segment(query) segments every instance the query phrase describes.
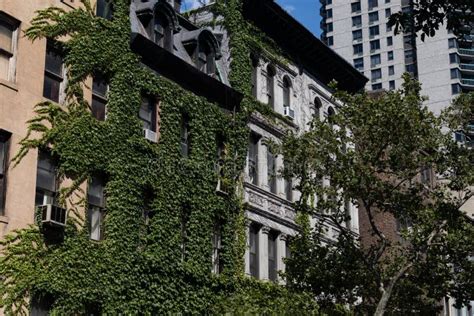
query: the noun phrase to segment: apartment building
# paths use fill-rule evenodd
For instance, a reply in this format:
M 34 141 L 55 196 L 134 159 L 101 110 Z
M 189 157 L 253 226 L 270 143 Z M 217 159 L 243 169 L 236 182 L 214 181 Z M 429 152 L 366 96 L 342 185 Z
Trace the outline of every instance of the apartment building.
M 252 114 L 249 125 L 251 135 L 248 141 L 248 155 L 245 170 L 243 190 L 246 208 L 248 245 L 245 257 L 245 270 L 248 275 L 263 280 L 278 281 L 278 271 L 284 271 L 283 257 L 288 256 L 287 239 L 297 233 L 293 203 L 299 196 L 291 179 L 283 179 L 277 175 L 284 166 L 284 158 L 270 153 L 267 140 L 280 141 L 287 131 L 301 132 L 309 128 L 308 123 L 315 117 L 323 118 L 337 111 L 340 105 L 331 99 L 332 92 L 328 85 L 332 80 L 337 80 L 341 88 L 353 92 L 362 89 L 368 79 L 313 35 L 272 0 L 254 0 L 243 2 L 244 17 L 253 23 L 277 43 L 285 54 L 288 62 L 277 62 L 263 51 L 252 54 L 253 76 L 253 94 L 256 100 L 268 107 L 273 119 L 259 112 Z M 0 2 L 0 237 L 14 230 L 35 223 L 35 211 L 39 206 L 48 221 L 55 225 L 64 225 L 66 212 L 56 201 L 59 188 L 63 185 L 57 178 L 57 161 L 46 152 L 34 150 L 27 154 L 19 166 L 12 168 L 10 161 L 20 148 L 19 143 L 27 134 L 27 121 L 34 116 L 34 105 L 46 100 L 61 104 L 65 101 L 66 70 L 60 45 L 48 40 L 30 41 L 22 35 L 39 9 L 56 6 L 68 11 L 81 4 L 71 0 L 33 1 L 27 5 L 20 5 L 14 0 Z M 143 66 L 183 87 L 187 90 L 216 104 L 229 116 L 238 112 L 243 95 L 233 89 L 229 82 L 231 54 L 228 34 L 222 26 L 199 26 L 199 22 L 207 21 L 212 17 L 206 6 L 188 19 L 180 13 L 181 1 L 136 0 L 130 3 L 131 49 L 141 57 Z M 94 241 L 103 241 L 107 209 L 106 178 L 98 175 L 80 187 L 86 192 L 87 208 L 86 212 L 90 239 Z M 90 104 L 91 114 L 97 121 L 106 121 L 108 116 L 107 101 L 110 83 L 98 73 L 87 80 L 84 95 Z M 159 147 L 159 101 L 147 95 L 143 100 L 138 116 L 143 125 L 144 137 Z M 181 125 L 180 151 L 183 157 L 190 155 L 189 126 L 185 119 Z M 106 0 L 96 2 L 97 15 L 107 19 L 112 18 L 113 9 Z M 213 271 L 217 274 L 220 270 L 218 256 L 221 239 L 213 238 Z M 350 229 L 358 233 L 358 213 L 355 205 L 348 205 L 347 210 L 351 216 Z M 41 316 L 47 308 L 47 302 L 37 302 L 31 312 Z M 327 226 L 327 241 L 337 237 L 337 228 Z
M 438 113 L 448 105 L 454 97 L 462 91 L 474 91 L 472 72 L 473 54 L 472 37 L 467 37 L 462 43 L 458 43 L 454 36 L 443 27 L 439 29 L 434 37 L 427 37 L 424 41 L 410 33 L 403 33 L 395 35 L 393 29 L 387 25 L 390 14 L 402 11 L 408 13 L 412 10 L 412 1 L 406 0 L 365 0 L 355 1 L 333 0 L 321 0 L 321 24 L 323 41 L 370 79 L 366 86 L 366 90 L 390 90 L 399 88 L 402 82 L 401 77 L 404 72 L 408 72 L 419 80 L 422 85 L 422 93 L 430 98 L 426 103 L 434 113 Z

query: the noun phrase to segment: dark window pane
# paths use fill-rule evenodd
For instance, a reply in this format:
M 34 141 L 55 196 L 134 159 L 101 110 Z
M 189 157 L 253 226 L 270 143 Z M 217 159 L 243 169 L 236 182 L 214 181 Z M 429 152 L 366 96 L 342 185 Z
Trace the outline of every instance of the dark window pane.
M 63 62 L 62 57 L 58 52 L 58 51 L 50 47 L 48 47 L 46 53 L 46 58 L 45 67 L 46 71 L 57 75 L 62 78 L 62 72 Z
M 93 84 L 92 89 L 93 94 L 100 96 L 105 98 L 107 94 L 108 89 L 108 85 L 106 80 L 105 80 L 100 76 L 95 76 L 93 80 Z
M 250 182 L 255 185 L 259 184 L 258 183 L 258 139 L 255 135 L 251 135 L 249 145 L 249 174 Z
M 52 74 L 50 74 L 46 72 L 45 74 L 43 90 L 43 95 L 44 97 L 49 99 L 54 102 L 59 102 L 59 98 L 61 85 L 62 80 L 61 80 L 56 76 Z
M 275 281 L 277 280 L 277 250 L 276 248 L 277 244 L 276 240 L 277 238 L 277 234 L 275 233 L 270 233 L 268 236 L 268 265 L 269 271 L 268 275 L 270 280 Z
M 106 110 L 106 101 L 96 97 L 93 97 L 92 102 L 92 114 L 96 119 L 100 121 L 104 121 L 105 120 Z
M 189 138 L 189 122 L 187 118 L 188 117 L 183 116 L 181 122 L 180 139 L 181 137 L 181 155 L 184 157 L 188 157 L 190 149 Z
M 102 17 L 107 19 L 111 19 L 113 15 L 113 5 L 111 0 L 98 0 L 97 3 L 97 16 Z
M 139 117 L 142 122 L 143 122 L 143 127 L 144 129 L 148 129 L 153 131 L 156 132 L 156 106 L 154 100 L 154 98 L 146 97 L 148 98 L 142 98 L 142 101 L 141 106 L 139 112 Z
M 88 193 L 88 203 L 92 205 L 97 206 L 102 208 L 105 207 L 105 202 L 104 195 L 105 185 L 103 180 L 99 177 L 92 177 L 90 184 L 89 182 Z

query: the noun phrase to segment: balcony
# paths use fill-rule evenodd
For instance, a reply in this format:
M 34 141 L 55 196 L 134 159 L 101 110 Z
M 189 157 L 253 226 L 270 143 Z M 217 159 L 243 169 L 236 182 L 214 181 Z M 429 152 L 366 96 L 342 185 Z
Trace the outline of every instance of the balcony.
M 474 79 L 461 79 L 461 83 L 462 87 L 466 89 L 471 91 L 474 90 Z
M 462 63 L 461 62 L 460 67 L 462 71 L 470 72 L 474 72 L 474 64 L 466 64 Z
M 472 58 L 474 58 L 474 49 L 469 49 L 462 48 L 458 49 L 459 54 L 465 56 Z

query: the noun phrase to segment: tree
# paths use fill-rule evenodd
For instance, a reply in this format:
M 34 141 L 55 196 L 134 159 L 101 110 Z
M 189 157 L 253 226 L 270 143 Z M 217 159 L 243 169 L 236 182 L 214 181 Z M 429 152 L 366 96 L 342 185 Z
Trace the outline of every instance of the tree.
M 379 315 L 389 312 L 431 312 L 445 295 L 451 295 L 460 304 L 472 299 L 474 282 L 474 264 L 469 260 L 474 242 L 474 227 L 472 222 L 460 209 L 473 194 L 474 176 L 472 165 L 474 158 L 473 151 L 454 142 L 451 131 L 461 131 L 473 108 L 473 95 L 460 98 L 440 117 L 436 117 L 423 104 L 424 98 L 419 96 L 421 86 L 406 75 L 402 90 L 373 95 L 364 94 L 352 95 L 339 91 L 335 95 L 341 105 L 336 114 L 325 120 L 314 119 L 309 131 L 299 135 L 289 135 L 279 148 L 288 163 L 283 176 L 297 178 L 297 188 L 302 194 L 296 206 L 302 231 L 292 242 L 292 258 L 287 261 L 287 280 L 290 287 L 313 292 L 323 308 L 336 303 L 354 303 L 363 298 L 357 309 Z M 361 219 L 365 217 L 367 224 L 367 237 L 362 243 L 349 229 L 346 205 L 350 202 L 358 206 Z M 336 242 L 330 244 L 323 238 L 326 226 L 336 226 L 340 232 Z M 386 228 L 386 218 L 400 224 L 399 234 L 393 227 Z M 444 180 L 434 182 L 434 173 Z
M 433 37 L 440 26 L 446 24 L 446 28 L 452 31 L 456 36 L 461 37 L 465 35 L 469 35 L 473 29 L 474 21 L 474 2 L 471 0 L 455 0 L 443 1 L 417 0 L 413 2 L 413 10 L 410 12 L 399 12 L 392 15 L 389 20 L 389 24 L 395 27 L 395 32 L 397 33 L 408 28 L 412 30 L 416 33 L 421 32 L 421 38 L 423 41 L 425 36 Z

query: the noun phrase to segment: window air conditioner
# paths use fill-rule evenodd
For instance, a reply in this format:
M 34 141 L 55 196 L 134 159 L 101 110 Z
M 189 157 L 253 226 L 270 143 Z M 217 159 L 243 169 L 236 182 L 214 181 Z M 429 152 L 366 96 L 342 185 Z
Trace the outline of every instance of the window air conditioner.
M 156 143 L 157 141 L 157 133 L 149 129 L 144 129 L 144 135 L 146 139 L 152 142 Z
M 287 106 L 285 106 L 284 109 L 284 115 L 289 118 L 294 119 L 294 110 Z
M 41 222 L 44 224 L 48 224 L 54 226 L 65 227 L 66 223 L 66 209 L 60 207 L 52 204 L 47 204 L 39 206 L 41 213 Z

